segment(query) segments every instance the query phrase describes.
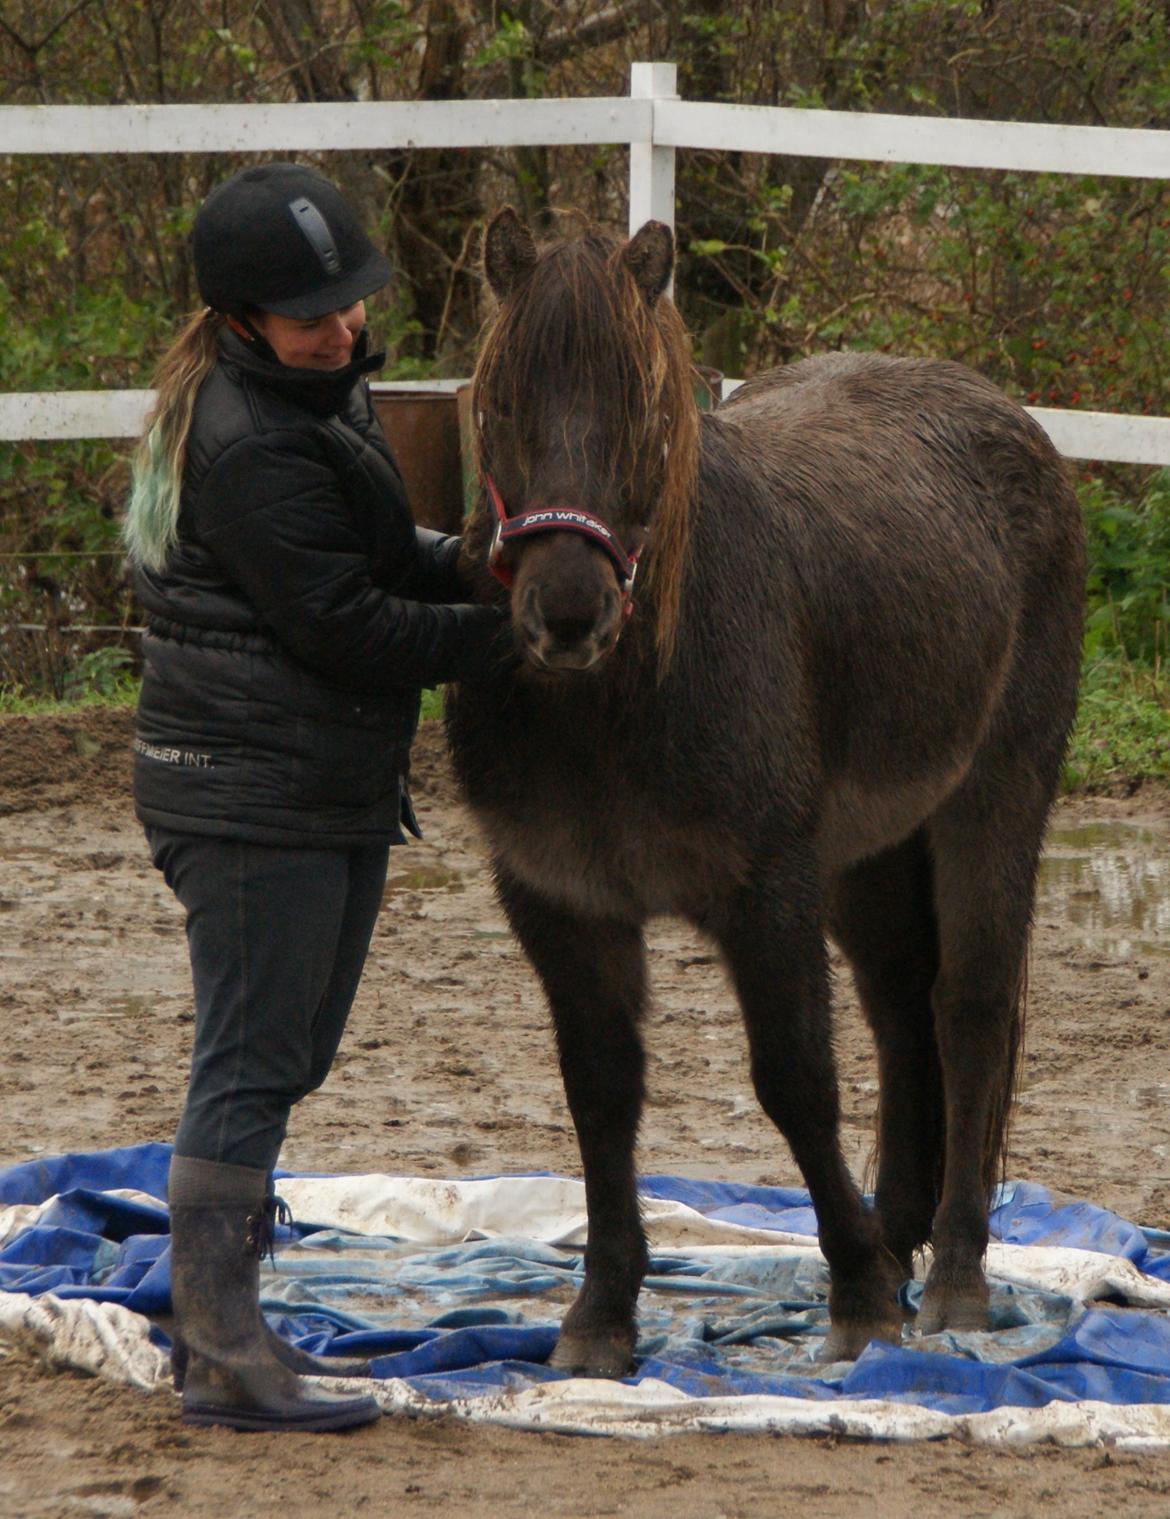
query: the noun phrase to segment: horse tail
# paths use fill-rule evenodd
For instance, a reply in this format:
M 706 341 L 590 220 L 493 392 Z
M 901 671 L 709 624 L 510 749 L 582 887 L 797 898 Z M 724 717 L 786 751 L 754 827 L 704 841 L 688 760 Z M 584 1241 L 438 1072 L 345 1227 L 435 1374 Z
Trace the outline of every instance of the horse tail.
M 983 1154 L 983 1185 L 989 1207 L 993 1205 L 997 1189 L 1007 1180 L 1007 1157 L 1011 1123 L 1019 1090 L 1025 1043 L 1030 943 L 1026 942 L 1006 1031 L 1007 1043 L 1001 1081 L 998 1090 L 992 1091 Z

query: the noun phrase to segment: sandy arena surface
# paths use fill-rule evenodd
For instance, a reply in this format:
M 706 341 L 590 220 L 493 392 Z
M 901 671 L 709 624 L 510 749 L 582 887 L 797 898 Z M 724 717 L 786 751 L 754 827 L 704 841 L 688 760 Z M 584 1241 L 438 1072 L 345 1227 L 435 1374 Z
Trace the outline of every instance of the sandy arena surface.
M 949 1441 L 911 1447 L 760 1436 L 680 1436 L 641 1443 L 517 1433 L 440 1421 L 387 1420 L 344 1436 L 246 1435 L 181 1427 L 175 1402 L 48 1368 L 22 1350 L 0 1343 L 0 1516 L 6 1519 L 139 1515 L 393 1515 L 660 1516 L 672 1519 L 935 1515 L 1170 1516 L 1170 1456 L 1043 1448 L 993 1452 Z M 129 712 L 94 712 L 81 718 L 0 718 L 0 987 L 4 1057 L 0 1064 L 0 1166 L 71 1150 L 171 1139 L 185 1080 L 191 1017 L 181 914 L 150 865 L 128 798 Z M 454 1176 L 543 1168 L 578 1172 L 542 998 L 495 905 L 474 828 L 454 794 L 438 730 L 426 728 L 416 749 L 415 794 L 427 842 L 396 853 L 368 968 L 333 1075 L 295 1114 L 282 1162 L 292 1168 Z M 1010 1152 L 1008 1174 L 1098 1202 L 1142 1223 L 1170 1226 L 1170 796 L 1144 787 L 1130 796 L 1067 799 L 1059 806 L 1035 931 L 1025 1072 Z M 676 923 L 652 932 L 653 1008 L 646 1027 L 650 1094 L 639 1151 L 644 1169 L 769 1184 L 800 1181 L 783 1145 L 754 1105 L 734 1001 L 709 947 Z M 837 983 L 839 1064 L 847 1157 L 860 1177 L 869 1151 L 875 1089 L 870 1043 L 843 973 Z

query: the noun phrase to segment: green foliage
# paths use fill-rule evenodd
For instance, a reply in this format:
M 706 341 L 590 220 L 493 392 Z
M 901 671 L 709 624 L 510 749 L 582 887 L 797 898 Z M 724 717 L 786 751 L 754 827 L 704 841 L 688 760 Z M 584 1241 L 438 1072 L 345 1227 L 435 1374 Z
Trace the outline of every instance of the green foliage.
M 1079 486 L 1088 552 L 1085 648 L 1078 718 L 1065 768 L 1064 783 L 1068 789 L 1106 787 L 1121 780 L 1170 779 L 1170 670 L 1165 659 L 1170 628 L 1170 472 L 1159 469 L 1142 482 L 1115 483 L 1088 476 Z
M 165 301 L 157 297 L 133 298 L 115 277 L 98 284 L 40 293 L 34 322 L 27 319 L 27 299 L 16 294 L 4 262 L 0 262 L 0 326 L 6 337 L 0 348 L 0 390 L 31 390 L 131 388 L 148 384 L 159 341 L 169 335 L 173 319 Z
M 138 683 L 133 671 L 134 661 L 130 652 L 124 647 L 107 645 L 80 656 L 69 672 L 63 697 L 67 703 L 90 699 L 111 704 L 125 703 L 136 699 Z
M 533 39 L 523 20 L 501 11 L 495 32 L 470 59 L 470 66 L 475 69 L 483 69 L 499 62 L 529 61 L 534 54 Z
M 443 713 L 444 693 L 443 688 L 423 690 L 420 714 L 420 721 L 430 721 L 440 719 Z
M 1089 557 L 1087 590 L 1086 655 L 1091 658 L 1122 658 L 1136 665 L 1158 671 L 1165 662 L 1170 640 L 1170 472 L 1161 469 L 1152 475 L 1143 493 L 1135 498 L 1097 480 L 1087 481 L 1081 490 Z
M 1170 780 L 1170 683 L 1161 672 L 1133 666 L 1120 657 L 1088 659 L 1083 672 L 1078 716 L 1064 770 L 1063 783 L 1066 790 L 1105 789 L 1120 782 L 1129 785 L 1143 779 Z
M 897 165 L 836 168 L 820 183 L 815 213 L 766 185 L 741 184 L 748 200 L 732 236 L 690 237 L 679 282 L 680 298 L 703 346 L 733 310 L 740 318 L 740 353 L 709 356 L 718 367 L 747 373 L 828 347 L 943 355 L 971 364 L 1029 404 L 1146 413 L 1170 410 L 1170 337 L 1163 319 L 1170 262 L 1170 193 L 1163 184 L 1014 175 Z

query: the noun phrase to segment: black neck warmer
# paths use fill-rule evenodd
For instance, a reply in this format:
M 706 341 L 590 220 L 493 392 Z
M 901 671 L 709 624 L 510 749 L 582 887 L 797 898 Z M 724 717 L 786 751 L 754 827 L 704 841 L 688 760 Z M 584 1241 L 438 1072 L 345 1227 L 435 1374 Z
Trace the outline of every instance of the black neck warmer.
M 268 343 L 258 334 L 250 341 L 244 339 L 226 325 L 219 334 L 219 345 L 224 358 L 268 389 L 323 417 L 335 415 L 343 408 L 357 380 L 362 376 L 383 368 L 386 357 L 384 350 L 370 355 L 369 329 L 364 327 L 355 344 L 351 361 L 338 370 L 322 370 L 289 366 L 281 363 Z

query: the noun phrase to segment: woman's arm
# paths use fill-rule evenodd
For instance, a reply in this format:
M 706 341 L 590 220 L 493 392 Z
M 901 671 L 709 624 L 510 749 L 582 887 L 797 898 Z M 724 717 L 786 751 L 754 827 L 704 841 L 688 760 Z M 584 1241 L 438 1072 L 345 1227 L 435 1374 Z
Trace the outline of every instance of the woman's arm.
M 462 543 L 461 536 L 444 534 L 424 527 L 415 527 L 416 556 L 414 565 L 399 589 L 407 597 L 430 602 L 458 602 L 467 599 L 468 589 L 458 574 L 458 564 Z
M 291 430 L 243 439 L 228 449 L 207 473 L 193 506 L 194 530 L 225 576 L 240 588 L 277 640 L 303 663 L 338 684 L 357 688 L 419 686 L 475 678 L 494 662 L 506 624 L 505 614 L 495 609 L 390 594 L 373 583 L 366 548 L 349 515 L 336 473 L 306 435 Z M 440 541 L 426 544 L 427 561 L 420 576 L 437 590 L 445 582 L 459 595 L 454 569 L 459 540 L 427 535 Z

